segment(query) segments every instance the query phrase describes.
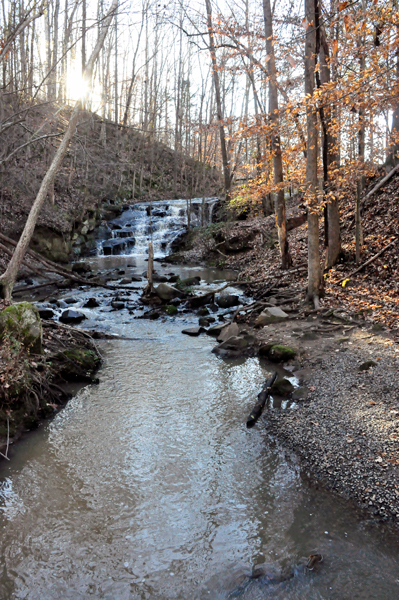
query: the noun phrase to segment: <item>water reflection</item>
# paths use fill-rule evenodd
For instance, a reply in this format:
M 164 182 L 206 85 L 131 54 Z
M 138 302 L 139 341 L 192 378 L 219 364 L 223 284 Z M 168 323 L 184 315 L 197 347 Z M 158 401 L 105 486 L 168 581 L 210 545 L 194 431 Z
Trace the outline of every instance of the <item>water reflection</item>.
M 48 427 L 27 437 L 14 451 L 11 463 L 2 465 L 3 484 L 1 490 L 2 564 L 0 597 L 35 600 L 100 598 L 116 600 L 133 599 L 260 599 L 391 599 L 398 596 L 397 542 L 375 531 L 362 530 L 357 514 L 344 503 L 326 494 L 308 489 L 300 480 L 297 467 L 270 445 L 260 425 L 248 432 L 245 419 L 267 374 L 267 366 L 256 359 L 222 361 L 209 352 L 215 342 L 208 338 L 188 338 L 181 335 L 179 322 L 171 320 L 165 323 L 134 321 L 127 325 L 117 324 L 116 329 L 140 340 L 101 342 L 106 361 L 100 373 L 100 384 L 81 391 Z M 316 549 L 326 557 L 322 566 L 312 574 L 300 569 L 301 559 Z M 269 578 L 249 579 L 255 565 L 265 564 Z

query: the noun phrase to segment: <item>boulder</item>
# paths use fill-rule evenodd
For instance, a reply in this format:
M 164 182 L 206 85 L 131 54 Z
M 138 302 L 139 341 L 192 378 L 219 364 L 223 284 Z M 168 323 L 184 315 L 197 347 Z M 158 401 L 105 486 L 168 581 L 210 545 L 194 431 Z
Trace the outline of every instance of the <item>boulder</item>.
M 258 317 L 255 322 L 255 327 L 261 327 L 272 323 L 276 323 L 281 322 L 288 318 L 288 314 L 284 312 L 284 311 L 277 307 L 268 307 L 262 311 L 262 312 Z
M 130 277 L 125 277 L 121 279 L 120 284 L 122 285 L 126 285 L 131 283 L 132 282 L 132 278 Z
M 42 353 L 42 327 L 39 313 L 36 307 L 30 303 L 26 302 L 22 302 L 9 306 L 0 312 L 0 337 L 2 338 L 7 335 L 14 337 L 28 350 L 33 353 L 38 354 Z
M 166 283 L 160 283 L 155 289 L 155 291 L 158 296 L 161 300 L 166 301 L 171 300 L 181 295 L 181 292 L 176 288 Z
M 59 360 L 62 364 L 62 374 L 64 378 L 70 381 L 84 381 L 94 383 L 98 383 L 98 379 L 94 378 L 94 374 L 100 365 L 100 358 L 94 351 L 75 348 L 76 349 L 65 350 L 57 354 L 54 359 L 57 363 Z
M 55 311 L 50 308 L 42 307 L 38 307 L 38 312 L 41 319 L 45 319 L 45 320 L 49 319 L 53 319 L 55 316 Z
M 182 279 L 178 281 L 178 286 L 181 287 L 189 287 L 199 285 L 202 279 L 198 276 L 194 276 L 188 278 Z
M 297 352 L 292 348 L 287 346 L 279 345 L 273 345 L 270 349 L 268 353 L 268 358 L 273 362 L 284 362 L 295 358 Z
M 209 311 L 208 308 L 204 307 L 202 307 L 197 311 L 197 315 L 202 317 L 205 316 L 209 315 Z
M 86 302 L 84 305 L 85 308 L 94 308 L 100 306 L 100 304 L 96 298 L 94 297 L 90 297 Z
M 360 364 L 359 369 L 359 371 L 366 371 L 373 367 L 377 366 L 377 363 L 371 359 Z
M 182 333 L 190 336 L 195 337 L 199 336 L 201 333 L 205 331 L 205 329 L 204 328 L 199 326 L 199 327 L 190 328 L 182 330 Z
M 213 326 L 207 330 L 207 334 L 213 337 L 214 337 L 218 338 L 221 333 L 222 329 L 227 327 L 230 324 L 228 323 L 220 323 L 218 324 Z
M 142 281 L 142 277 L 134 275 L 134 276 L 131 277 L 131 281 L 134 282 L 140 282 Z
M 111 302 L 111 307 L 116 310 L 121 310 L 125 308 L 125 302 L 116 300 L 115 300 Z
M 78 302 L 79 301 L 78 298 L 72 297 L 67 297 L 69 298 L 64 298 L 64 302 L 68 305 L 74 304 Z
M 235 323 L 231 323 L 226 326 L 227 327 L 222 328 L 222 329 L 217 339 L 218 342 L 223 342 L 229 339 L 229 338 L 239 336 L 239 328 L 237 324 Z
M 169 275 L 168 282 L 171 283 L 175 283 L 179 280 L 179 276 L 177 275 L 171 275 L 170 277 Z
M 82 320 L 86 319 L 86 316 L 82 313 L 72 310 L 64 310 L 59 320 L 64 323 L 69 324 L 77 324 L 81 322 Z
M 291 382 L 287 379 L 285 378 L 281 378 L 283 379 L 277 379 L 273 385 L 271 389 L 271 395 L 276 394 L 281 396 L 285 396 L 293 392 L 294 391 L 294 387 Z
M 228 294 L 224 294 L 226 295 L 221 295 L 216 298 L 216 303 L 219 307 L 224 309 L 229 308 L 231 308 L 239 305 L 240 303 L 239 297 L 236 295 Z
M 199 326 L 206 327 L 206 328 L 209 327 L 210 323 L 209 319 L 206 317 L 200 317 L 198 322 L 199 324 Z
M 212 352 L 220 356 L 229 357 L 233 358 L 242 355 L 244 351 L 248 348 L 248 342 L 244 337 L 240 336 L 233 336 L 228 339 L 212 349 Z
M 78 273 L 79 274 L 83 274 L 91 272 L 92 270 L 90 265 L 84 262 L 79 262 L 72 264 L 72 272 Z

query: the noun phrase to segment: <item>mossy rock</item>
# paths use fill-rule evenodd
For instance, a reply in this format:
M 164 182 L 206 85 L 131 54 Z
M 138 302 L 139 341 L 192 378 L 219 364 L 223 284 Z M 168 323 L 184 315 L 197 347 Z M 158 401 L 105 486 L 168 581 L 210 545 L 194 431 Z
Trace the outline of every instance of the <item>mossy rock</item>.
M 295 358 L 297 352 L 292 348 L 287 346 L 279 345 L 273 345 L 268 352 L 268 356 L 271 361 L 276 362 L 284 362 Z
M 172 305 L 166 305 L 165 307 L 165 311 L 169 316 L 173 316 L 177 314 L 178 312 L 178 310 L 176 306 Z
M 278 344 L 271 343 L 264 345 L 259 348 L 259 356 L 266 357 L 273 362 L 284 362 L 295 358 L 296 352 L 293 348 L 286 346 Z
M 0 316 L 0 336 L 3 338 L 7 336 L 12 337 L 19 341 L 24 347 L 32 353 L 37 354 L 42 353 L 42 326 L 40 317 L 37 309 L 33 304 L 26 302 L 21 302 L 10 306 L 1 311 Z
M 93 381 L 93 376 L 100 364 L 100 359 L 94 351 L 81 349 L 76 348 L 60 352 L 55 358 L 56 360 L 64 363 L 62 369 L 62 374 L 67 380 Z

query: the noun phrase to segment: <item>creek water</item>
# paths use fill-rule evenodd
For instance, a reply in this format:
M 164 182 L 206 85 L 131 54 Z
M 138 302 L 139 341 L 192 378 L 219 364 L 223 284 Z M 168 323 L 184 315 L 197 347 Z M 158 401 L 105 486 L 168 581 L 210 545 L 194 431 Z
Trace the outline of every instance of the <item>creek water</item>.
M 1 463 L 0 510 L 1 551 L 0 598 L 20 600 L 79 600 L 88 598 L 114 600 L 192 600 L 241 598 L 245 600 L 275 599 L 280 600 L 391 600 L 399 597 L 399 546 L 394 536 L 367 522 L 351 505 L 302 481 L 297 464 L 270 442 L 261 423 L 249 431 L 244 423 L 271 365 L 254 358 L 222 360 L 210 352 L 216 341 L 208 336 L 192 338 L 180 334 L 183 328 L 197 323 L 197 317 L 188 313 L 155 321 L 136 319 L 125 310 L 115 311 L 104 305 L 86 312 L 85 328 L 97 327 L 130 339 L 97 342 L 104 358 L 99 385 L 84 387 L 52 421 L 27 436 L 12 449 L 10 462 Z M 90 261 L 98 269 L 121 267 L 136 273 L 146 268 L 143 255 L 96 257 Z M 197 273 L 211 286 L 232 274 L 209 269 L 159 267 L 158 272 L 174 271 L 186 277 Z M 316 551 L 325 557 L 312 573 L 303 568 L 303 558 Z M 255 566 L 263 565 L 268 577 L 249 578 Z M 78 291 L 75 306 L 80 307 L 93 290 Z M 133 295 L 139 293 L 140 284 L 133 284 Z M 104 299 L 104 291 L 98 290 L 98 298 Z

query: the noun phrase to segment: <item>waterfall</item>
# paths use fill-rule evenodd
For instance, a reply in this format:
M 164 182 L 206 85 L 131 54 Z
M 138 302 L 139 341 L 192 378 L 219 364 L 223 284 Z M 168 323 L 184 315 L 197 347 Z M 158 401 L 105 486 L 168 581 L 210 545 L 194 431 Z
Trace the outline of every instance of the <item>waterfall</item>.
M 100 243 L 98 253 L 102 255 L 143 255 L 148 253 L 148 244 L 152 236 L 155 257 L 163 257 L 170 253 L 171 244 L 187 231 L 187 212 L 188 202 L 184 199 L 166 201 L 146 202 L 133 205 L 119 217 L 108 223 L 111 230 L 111 238 Z M 190 224 L 194 227 L 201 224 L 202 198 L 191 199 Z M 218 198 L 205 198 L 208 224 L 212 219 L 213 208 Z

